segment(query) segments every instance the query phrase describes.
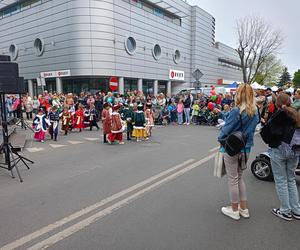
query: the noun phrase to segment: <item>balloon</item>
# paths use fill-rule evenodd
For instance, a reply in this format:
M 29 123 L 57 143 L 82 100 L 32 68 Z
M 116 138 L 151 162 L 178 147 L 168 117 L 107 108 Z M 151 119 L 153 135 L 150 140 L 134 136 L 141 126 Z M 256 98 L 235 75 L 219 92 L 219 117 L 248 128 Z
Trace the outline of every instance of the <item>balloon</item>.
M 217 97 L 216 95 L 213 95 L 211 98 L 212 101 L 216 101 Z
M 207 106 L 209 110 L 213 110 L 214 108 L 214 104 L 211 102 L 209 102 Z

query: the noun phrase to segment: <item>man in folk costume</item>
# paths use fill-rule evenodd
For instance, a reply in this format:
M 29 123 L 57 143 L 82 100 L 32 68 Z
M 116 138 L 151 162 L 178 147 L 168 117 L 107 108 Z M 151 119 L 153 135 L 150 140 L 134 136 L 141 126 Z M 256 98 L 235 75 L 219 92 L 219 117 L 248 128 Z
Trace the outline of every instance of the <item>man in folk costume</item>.
M 88 106 L 87 105 L 84 109 L 84 113 L 83 128 L 91 127 L 90 126 L 90 111 Z
M 90 130 L 91 131 L 93 130 L 91 129 L 95 126 L 97 129 L 98 131 L 99 129 L 99 127 L 97 123 L 97 117 L 98 115 L 94 104 L 90 104 L 89 113 Z
M 129 106 L 128 103 L 125 102 L 124 105 L 124 107 L 121 115 L 123 120 L 126 122 L 127 126 L 127 140 L 131 140 L 132 133 L 133 129 L 133 122 L 134 118 L 133 105 L 130 106 L 132 107 L 127 107 Z
M 152 129 L 154 126 L 154 114 L 152 108 L 152 103 L 148 102 L 147 104 L 146 102 L 145 120 L 146 118 L 146 130 L 147 136 L 151 136 L 152 134 Z
M 57 141 L 58 129 L 59 121 L 59 117 L 60 119 L 59 113 L 56 106 L 52 107 L 49 113 L 49 116 L 48 116 L 50 123 L 49 131 L 51 138 L 51 140 Z
M 111 127 L 112 123 L 111 118 L 111 113 L 110 108 L 111 110 L 111 104 L 109 103 L 104 103 L 102 112 L 101 117 L 103 129 L 103 133 L 104 143 L 108 143 L 107 138 L 107 137 L 111 132 Z
M 71 105 L 68 111 L 71 117 L 69 121 L 69 130 L 72 131 L 72 130 L 75 125 L 75 106 L 73 105 L 72 107 Z
M 71 114 L 68 109 L 68 107 L 64 107 L 64 108 L 63 112 L 60 115 L 62 119 L 62 129 L 65 133 L 66 136 L 68 133 L 69 127 L 71 120 Z
M 132 136 L 134 136 L 136 139 L 138 143 L 141 139 L 142 137 L 145 141 L 146 140 L 148 139 L 145 131 L 145 122 L 146 124 L 145 116 L 143 110 L 144 108 L 142 104 L 140 104 L 137 106 L 137 110 L 134 115 L 133 131 Z
M 74 128 L 80 129 L 79 130 L 79 132 L 81 132 L 83 128 L 84 117 L 84 113 L 83 106 L 81 105 L 79 105 L 79 109 L 75 112 L 75 119 Z
M 38 140 L 36 141 L 44 142 L 46 131 L 47 133 L 47 129 L 50 124 L 49 120 L 46 117 L 44 113 L 44 110 L 41 108 L 38 112 L 38 113 L 35 117 L 33 121 L 33 125 L 32 126 L 34 130 L 35 134 L 34 135 L 34 139 Z
M 120 105 L 114 105 L 113 108 L 113 112 L 111 116 L 112 125 L 111 126 L 111 133 L 108 135 L 107 139 L 110 144 L 114 142 L 118 143 L 119 144 L 124 144 L 124 142 L 122 140 L 122 128 L 123 126 L 121 116 L 119 113 Z

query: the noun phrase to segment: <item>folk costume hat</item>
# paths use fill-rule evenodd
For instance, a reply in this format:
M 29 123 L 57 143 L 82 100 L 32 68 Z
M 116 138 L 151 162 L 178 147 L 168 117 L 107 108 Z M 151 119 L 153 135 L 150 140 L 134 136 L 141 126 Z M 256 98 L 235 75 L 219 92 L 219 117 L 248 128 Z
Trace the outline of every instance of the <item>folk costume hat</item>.
M 113 111 L 118 111 L 119 110 L 121 106 L 118 104 L 113 106 Z

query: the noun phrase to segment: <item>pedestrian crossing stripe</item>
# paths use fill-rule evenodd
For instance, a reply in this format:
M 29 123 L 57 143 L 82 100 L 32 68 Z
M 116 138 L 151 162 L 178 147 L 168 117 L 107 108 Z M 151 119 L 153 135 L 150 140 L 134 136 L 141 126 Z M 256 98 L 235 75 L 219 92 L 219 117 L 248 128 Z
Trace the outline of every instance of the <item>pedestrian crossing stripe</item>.
M 49 144 L 49 146 L 51 146 L 53 148 L 59 148 L 64 147 L 67 145 L 53 144 Z
M 83 138 L 89 141 L 95 141 L 99 140 L 99 138 Z
M 31 153 L 33 153 L 42 151 L 46 150 L 43 148 L 34 147 L 30 148 L 26 148 L 27 151 Z
M 68 141 L 69 143 L 73 145 L 82 144 L 84 142 L 80 141 Z

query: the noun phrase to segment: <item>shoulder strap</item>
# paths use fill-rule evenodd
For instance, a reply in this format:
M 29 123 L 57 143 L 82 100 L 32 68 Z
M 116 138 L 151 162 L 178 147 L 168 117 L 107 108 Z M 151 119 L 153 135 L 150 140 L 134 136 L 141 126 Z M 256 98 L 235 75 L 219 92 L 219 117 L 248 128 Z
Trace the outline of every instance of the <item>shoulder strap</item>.
M 247 139 L 245 136 L 245 142 L 243 150 L 244 150 L 245 165 L 246 167 L 247 162 L 247 158 L 246 147 L 246 143 Z M 240 118 L 241 130 L 243 130 L 243 128 L 242 115 L 240 112 Z M 244 132 L 242 131 L 241 131 L 242 133 Z

